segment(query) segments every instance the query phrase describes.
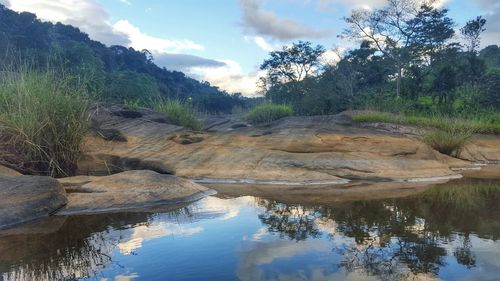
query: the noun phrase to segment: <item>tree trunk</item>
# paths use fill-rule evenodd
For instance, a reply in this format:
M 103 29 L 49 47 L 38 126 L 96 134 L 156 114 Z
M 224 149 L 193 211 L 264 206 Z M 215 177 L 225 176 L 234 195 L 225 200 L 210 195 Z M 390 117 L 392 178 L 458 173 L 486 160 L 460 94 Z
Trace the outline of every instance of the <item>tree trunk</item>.
M 400 66 L 398 65 L 397 79 L 397 83 L 396 98 L 399 99 L 400 97 L 401 86 L 401 82 L 402 70 Z

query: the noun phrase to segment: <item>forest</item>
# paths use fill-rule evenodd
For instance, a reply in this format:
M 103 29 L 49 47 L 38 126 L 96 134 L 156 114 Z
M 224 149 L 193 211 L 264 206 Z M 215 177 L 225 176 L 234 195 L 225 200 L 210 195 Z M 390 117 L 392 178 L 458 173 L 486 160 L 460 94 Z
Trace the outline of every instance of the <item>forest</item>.
M 347 40 L 349 39 L 359 43 L 359 47 L 343 53 L 338 52 L 339 61 L 333 65 L 323 63 L 321 59 L 326 50 L 323 46 L 301 41 L 270 53 L 270 57 L 261 64 L 261 69 L 267 71 L 267 76 L 261 79 L 261 88 L 266 98 L 274 103 L 291 105 L 297 114 L 306 115 L 332 114 L 351 109 L 368 109 L 410 114 L 443 115 L 469 117 L 492 114 L 500 109 L 500 48 L 496 44 L 480 49 L 481 33 L 485 31 L 485 20 L 480 16 L 469 21 L 459 29 L 460 34 L 455 34 L 455 22 L 449 17 L 447 9 L 439 9 L 424 5 L 418 8 L 404 6 L 405 1 L 389 1 L 388 6 L 374 11 L 358 10 L 343 19 L 349 27 L 339 36 Z

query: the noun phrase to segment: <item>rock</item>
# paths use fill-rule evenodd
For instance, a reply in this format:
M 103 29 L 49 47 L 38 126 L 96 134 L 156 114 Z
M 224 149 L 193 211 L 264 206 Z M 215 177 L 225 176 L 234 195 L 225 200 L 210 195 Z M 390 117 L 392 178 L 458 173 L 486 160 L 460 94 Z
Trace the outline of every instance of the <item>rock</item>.
M 14 170 L 1 165 L 0 166 L 0 176 L 21 176 L 22 174 Z
M 99 116 L 101 123 L 120 132 L 128 140 L 124 142 L 105 141 L 90 134 L 85 140 L 85 156 L 79 164 L 79 173 L 86 175 L 103 174 L 126 170 L 134 163 L 136 169 L 152 169 L 144 165 L 154 163 L 155 167 L 160 168 L 178 176 L 196 179 L 200 182 L 208 182 L 228 180 L 235 182 L 275 182 L 295 184 L 303 182 L 328 183 L 336 182 L 341 183 L 348 179 L 358 179 L 392 181 L 419 180 L 441 178 L 455 178 L 460 176 L 449 168 L 470 166 L 469 162 L 442 155 L 423 143 L 405 133 L 360 127 L 345 115 L 288 117 L 264 126 L 239 127 L 233 125 L 243 123 L 242 119 L 232 116 L 210 117 L 203 122 L 210 132 L 197 133 L 167 124 L 146 122 L 143 118 L 148 118 L 148 113 L 137 119 L 125 118 L 109 114 Z
M 465 146 L 463 150 L 460 154 L 460 158 L 471 161 L 480 162 L 485 163 L 500 164 L 500 139 L 498 136 L 486 135 L 479 135 L 474 137 L 471 142 Z
M 175 134 L 167 139 L 175 142 L 179 144 L 185 145 L 200 142 L 204 140 L 203 134 L 201 133 L 193 133 L 195 132 L 191 133 Z
M 99 177 L 91 176 L 81 176 L 59 179 L 60 183 L 68 190 L 68 205 L 59 214 L 89 213 L 104 212 L 145 207 L 162 204 L 180 204 L 197 200 L 214 191 L 185 179 L 170 175 L 160 174 L 152 171 L 142 170 L 137 170 L 133 171 L 128 171 L 108 176 Z
M 0 176 L 0 228 L 6 228 L 21 223 L 34 220 L 40 218 L 49 216 L 64 206 L 67 202 L 66 194 L 62 186 L 54 179 L 50 177 L 34 176 Z

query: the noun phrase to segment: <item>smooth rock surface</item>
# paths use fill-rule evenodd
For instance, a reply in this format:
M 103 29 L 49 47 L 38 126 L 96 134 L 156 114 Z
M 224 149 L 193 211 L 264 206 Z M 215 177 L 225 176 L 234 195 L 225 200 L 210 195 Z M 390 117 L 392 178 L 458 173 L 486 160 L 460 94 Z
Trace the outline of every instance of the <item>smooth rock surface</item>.
M 153 171 L 143 170 L 135 170 L 118 173 L 110 176 L 79 176 L 59 179 L 60 183 L 65 187 L 68 192 L 68 205 L 59 214 L 91 213 L 140 208 L 162 204 L 177 204 L 194 201 L 199 199 L 206 195 L 213 193 L 210 189 L 187 180 L 170 175 L 160 174 Z
M 150 112 L 143 112 L 141 117 L 125 118 L 112 112 L 120 109 L 109 108 L 108 111 L 102 110 L 96 116 L 101 129 L 116 129 L 127 141 L 110 141 L 96 135 L 89 135 L 85 141 L 86 153 L 79 165 L 79 173 L 87 175 L 103 175 L 131 169 L 148 169 L 164 173 L 170 173 L 183 177 L 198 179 L 228 179 L 242 182 L 263 181 L 275 181 L 292 183 L 309 181 L 330 183 L 335 182 L 343 183 L 347 179 L 388 180 L 402 181 L 416 179 L 457 177 L 457 173 L 449 168 L 470 166 L 469 162 L 442 155 L 417 139 L 399 131 L 392 133 L 386 130 L 360 126 L 352 121 L 349 116 L 343 114 L 332 116 L 287 117 L 265 126 L 241 126 L 243 119 L 233 116 L 210 117 L 204 120 L 204 127 L 209 131 L 199 132 L 192 132 L 173 125 L 152 121 L 156 119 L 155 114 Z
M 22 174 L 14 170 L 1 165 L 0 166 L 0 176 L 18 176 L 22 175 Z
M 5 228 L 17 224 L 49 216 L 64 206 L 67 202 L 66 193 L 62 186 L 54 179 L 50 177 L 34 176 L 0 176 L 0 228 Z

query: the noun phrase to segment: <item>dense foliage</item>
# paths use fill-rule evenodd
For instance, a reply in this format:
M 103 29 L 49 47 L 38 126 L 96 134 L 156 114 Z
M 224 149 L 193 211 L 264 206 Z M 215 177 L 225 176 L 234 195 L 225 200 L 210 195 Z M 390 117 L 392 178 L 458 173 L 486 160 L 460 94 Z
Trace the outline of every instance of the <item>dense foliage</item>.
M 352 12 L 350 16 L 345 18 L 348 27 L 341 37 L 361 42 L 359 47 L 340 54 L 340 60 L 334 64 L 323 63 L 320 56 L 324 49 L 320 46 L 312 47 L 310 42 L 299 42 L 290 47 L 271 52 L 260 68 L 267 71 L 267 76 L 262 81 L 263 91 L 267 99 L 275 103 L 291 104 L 298 114 L 311 115 L 336 113 L 349 109 L 371 109 L 417 115 L 433 115 L 460 116 L 466 118 L 476 117 L 481 115 L 488 116 L 500 109 L 500 46 L 491 45 L 479 51 L 480 35 L 485 29 L 485 20 L 479 16 L 460 28 L 465 47 L 457 43 L 454 29 L 455 23 L 448 15 L 448 10 L 426 5 L 414 5 L 420 1 L 400 0 L 390 0 L 386 7 L 373 10 L 357 10 Z M 303 73 L 302 69 L 308 69 L 307 75 L 298 75 Z M 498 118 L 490 122 L 500 122 Z
M 148 101 L 152 98 L 160 97 L 173 99 L 186 100 L 191 99 L 194 105 L 201 110 L 209 112 L 230 112 L 234 106 L 244 106 L 247 99 L 239 95 L 231 95 L 211 85 L 207 81 L 202 83 L 186 76 L 181 72 L 167 70 L 154 64 L 152 56 L 147 50 L 139 51 L 121 46 L 106 46 L 90 39 L 87 34 L 83 33 L 77 28 L 59 23 L 55 24 L 40 21 L 35 15 L 27 12 L 17 13 L 0 4 L 0 69 L 18 64 L 23 64 L 27 61 L 36 68 L 44 68 L 48 65 L 55 69 L 64 69 L 66 77 L 72 76 L 75 81 L 83 84 L 101 100 L 116 102 L 122 102 L 126 100 L 137 100 Z

